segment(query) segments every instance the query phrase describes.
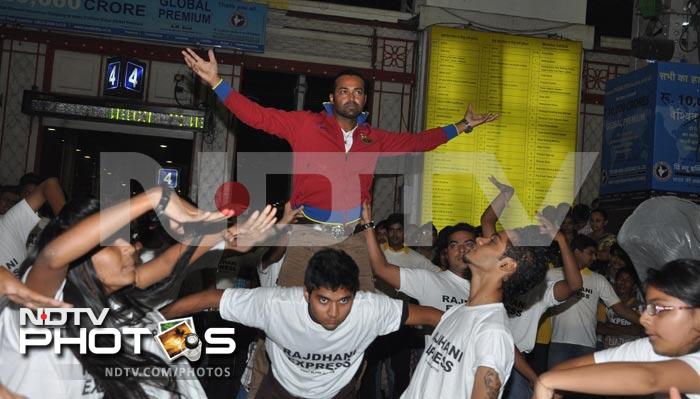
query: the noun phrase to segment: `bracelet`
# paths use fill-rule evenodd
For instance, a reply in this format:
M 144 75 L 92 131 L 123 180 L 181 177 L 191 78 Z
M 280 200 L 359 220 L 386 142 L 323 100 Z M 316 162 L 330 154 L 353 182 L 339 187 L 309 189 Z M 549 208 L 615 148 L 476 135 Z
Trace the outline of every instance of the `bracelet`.
M 364 230 L 368 229 L 369 228 L 374 228 L 375 226 L 375 225 L 374 221 L 370 221 L 370 222 L 360 225 L 361 229 Z
M 218 82 L 214 85 L 212 86 L 212 90 L 214 90 L 223 82 L 223 78 L 220 78 Z
M 162 193 L 161 198 L 155 209 L 154 209 L 157 216 L 160 217 L 164 212 L 170 200 L 171 191 L 168 187 L 163 187 L 162 189 Z
M 463 119 L 454 124 L 456 125 L 455 126 L 462 123 L 466 124 L 466 127 L 463 132 L 469 134 L 467 133 L 471 133 L 473 130 L 473 126 L 470 125 L 466 119 Z

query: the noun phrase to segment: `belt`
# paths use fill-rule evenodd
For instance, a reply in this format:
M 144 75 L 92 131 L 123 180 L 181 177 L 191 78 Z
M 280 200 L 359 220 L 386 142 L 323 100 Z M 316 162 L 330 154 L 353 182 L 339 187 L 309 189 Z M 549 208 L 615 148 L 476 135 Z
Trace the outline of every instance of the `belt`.
M 347 237 L 353 234 L 357 225 L 361 222 L 358 220 L 346 223 L 322 223 L 309 219 L 305 217 L 302 217 L 296 221 L 299 224 L 306 224 L 313 225 L 313 230 L 321 231 L 327 234 L 336 239 Z

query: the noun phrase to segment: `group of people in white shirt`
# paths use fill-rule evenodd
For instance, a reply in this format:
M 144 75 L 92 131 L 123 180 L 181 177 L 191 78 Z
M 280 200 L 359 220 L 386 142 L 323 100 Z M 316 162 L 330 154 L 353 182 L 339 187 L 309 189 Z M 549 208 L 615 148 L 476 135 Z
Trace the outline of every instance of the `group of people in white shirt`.
M 110 378 L 105 370 L 116 367 L 168 370 L 192 368 L 184 357 L 170 363 L 152 340 L 122 339 L 121 352 L 107 356 L 82 352 L 73 344 L 57 356 L 51 347 L 34 349 L 27 354 L 19 353 L 19 307 L 38 308 L 68 306 L 110 311 L 101 326 L 82 318 L 80 326 L 66 325 L 64 333 L 74 338 L 80 329 L 143 327 L 153 330 L 158 322 L 216 308 L 223 318 L 263 330 L 269 367 L 255 395 L 260 398 L 357 398 L 365 352 L 376 338 L 409 326 L 433 326 L 406 390 L 395 394 L 403 398 L 527 398 L 550 399 L 558 391 L 605 395 L 644 395 L 678 390 L 692 399 L 700 398 L 700 260 L 680 259 L 664 265 L 646 280 L 646 305 L 637 313 L 622 303 L 605 277 L 589 270 L 597 243 L 581 235 L 569 240 L 553 221 L 541 215 L 539 225 L 497 232 L 496 221 L 512 195 L 512 189 L 492 179 L 501 192 L 481 217 L 481 234 L 463 224 L 447 228 L 444 249 L 445 269 L 423 262 L 418 253 L 380 245 L 373 229 L 370 204 L 363 204 L 362 223 L 372 270 L 376 278 L 417 301 L 418 305 L 373 292 L 360 291 L 358 263 L 343 251 L 331 248 L 320 250 L 309 260 L 301 287 L 274 286 L 285 252 L 280 250 L 259 268 L 267 287 L 248 289 L 205 290 L 179 299 L 158 311 L 149 305 L 168 295 L 194 262 L 217 244 L 242 252 L 265 240 L 283 240 L 295 213 L 288 207 L 283 223 L 277 223 L 274 207 L 267 207 L 232 225 L 225 223 L 233 211 L 203 212 L 168 190 L 157 187 L 102 210 L 96 199 L 66 202 L 57 179 L 47 179 L 0 216 L 0 257 L 0 293 L 3 303 L 0 313 L 0 398 L 29 397 L 206 397 L 200 381 L 164 371 L 151 378 Z M 141 265 L 138 245 L 119 236 L 121 229 L 148 212 L 154 212 L 180 241 Z M 596 310 L 600 300 L 618 316 L 643 326 L 648 337 L 595 353 Z M 551 369 L 538 377 L 522 356 L 534 348 L 539 318 L 552 307 L 557 307 L 550 351 Z M 38 221 L 35 211 L 47 202 L 56 215 L 36 238 L 33 252 L 26 252 L 26 240 Z M 550 242 L 556 242 L 562 267 L 549 270 Z

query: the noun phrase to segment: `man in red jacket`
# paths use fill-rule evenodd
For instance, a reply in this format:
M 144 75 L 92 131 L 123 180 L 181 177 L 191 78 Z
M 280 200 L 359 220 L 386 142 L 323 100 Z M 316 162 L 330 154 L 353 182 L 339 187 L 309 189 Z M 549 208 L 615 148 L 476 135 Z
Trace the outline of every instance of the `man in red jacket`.
M 324 224 L 324 230 L 331 232 L 335 238 L 348 235 L 359 221 L 363 202 L 371 202 L 371 190 L 375 166 L 380 154 L 393 155 L 404 153 L 429 151 L 455 137 L 462 132 L 470 132 L 476 126 L 495 120 L 499 117 L 492 113 L 480 115 L 474 114 L 470 104 L 463 119 L 453 124 L 415 134 L 409 133 L 395 133 L 372 127 L 366 122 L 367 114 L 362 112 L 366 101 L 364 78 L 357 72 L 348 70 L 340 73 L 335 80 L 334 92 L 329 95 L 329 103 L 325 103 L 325 112 L 315 113 L 304 111 L 285 111 L 260 106 L 234 90 L 219 77 L 217 64 L 213 51 L 209 50 L 207 61 L 188 48 L 182 51 L 186 64 L 204 81 L 209 84 L 231 112 L 245 124 L 278 136 L 288 141 L 293 151 L 293 181 L 290 201 L 293 207 L 303 206 L 303 216 L 311 221 Z M 360 265 L 368 265 L 362 239 L 357 239 L 357 246 L 341 248 L 352 255 Z M 367 289 L 365 277 L 371 277 L 368 267 L 361 267 L 361 281 L 363 289 Z M 299 258 L 299 268 L 306 264 Z M 362 253 L 358 259 L 356 249 Z M 304 273 L 292 273 L 300 277 Z
M 366 122 L 367 114 L 362 112 L 366 101 L 365 85 L 362 76 L 351 70 L 341 72 L 336 79 L 334 93 L 330 95 L 325 112 L 317 113 L 298 111 L 289 112 L 260 106 L 235 91 L 220 78 L 214 53 L 210 49 L 208 62 L 189 49 L 182 51 L 186 64 L 203 80 L 211 86 L 222 101 L 243 123 L 283 138 L 289 142 L 294 152 L 293 186 L 291 200 L 293 207 L 304 205 L 303 215 L 312 220 L 325 223 L 347 223 L 359 220 L 362 202 L 371 202 L 371 189 L 374 171 L 379 153 L 390 153 L 396 155 L 401 153 L 429 151 L 455 137 L 462 132 L 469 132 L 476 126 L 497 119 L 495 114 L 475 115 L 469 106 L 462 120 L 450 125 L 425 131 L 417 134 L 407 133 L 394 133 L 372 127 Z M 315 170 L 314 165 L 323 162 L 326 177 L 309 174 Z M 339 153 L 337 157 L 326 155 L 330 153 Z M 327 153 L 319 157 L 312 153 Z

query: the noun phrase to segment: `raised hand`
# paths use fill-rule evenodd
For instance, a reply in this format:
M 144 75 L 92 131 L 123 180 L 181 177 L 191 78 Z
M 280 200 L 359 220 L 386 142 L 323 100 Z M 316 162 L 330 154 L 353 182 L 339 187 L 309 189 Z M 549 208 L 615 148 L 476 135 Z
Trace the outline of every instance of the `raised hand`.
M 544 234 L 552 238 L 556 238 L 558 234 L 562 234 L 557 226 L 551 221 L 542 214 L 539 211 L 536 215 L 539 225 L 539 230 L 541 234 Z
M 295 224 L 298 218 L 302 217 L 303 205 L 295 209 L 293 209 L 290 202 L 286 202 L 284 208 L 284 213 L 282 217 L 279 222 L 279 224 L 284 225 Z
M 230 209 L 226 209 L 221 212 L 217 212 L 203 211 L 195 207 L 172 192 L 171 197 L 167 205 L 164 210 L 164 214 L 170 219 L 170 227 L 175 231 L 179 233 L 184 233 L 184 224 L 189 223 L 210 223 L 224 220 L 234 216 L 235 212 Z
M 186 65 L 202 79 L 211 86 L 216 85 L 220 79 L 218 72 L 218 65 L 213 50 L 208 50 L 208 60 L 205 60 L 198 55 L 190 48 L 186 48 L 182 52 Z
M 13 302 L 25 307 L 34 309 L 39 308 L 67 308 L 72 306 L 63 302 L 54 299 L 37 293 L 27 287 L 20 281 L 7 269 L 0 267 L 0 296 L 7 296 Z
M 233 226 L 226 231 L 224 237 L 227 242 L 231 245 L 239 247 L 244 246 L 251 246 L 267 238 L 272 231 L 270 228 L 274 225 L 276 221 L 274 208 L 269 204 L 261 211 L 256 211 L 244 222 Z
M 464 118 L 472 128 L 480 125 L 486 123 L 496 120 L 500 117 L 498 114 L 492 113 L 480 114 L 476 114 L 473 112 L 473 108 L 472 104 L 469 104 L 465 113 Z
M 488 180 L 497 187 L 497 188 L 500 192 L 512 195 L 514 193 L 514 189 L 513 187 L 506 184 L 500 182 L 493 176 L 489 176 Z

